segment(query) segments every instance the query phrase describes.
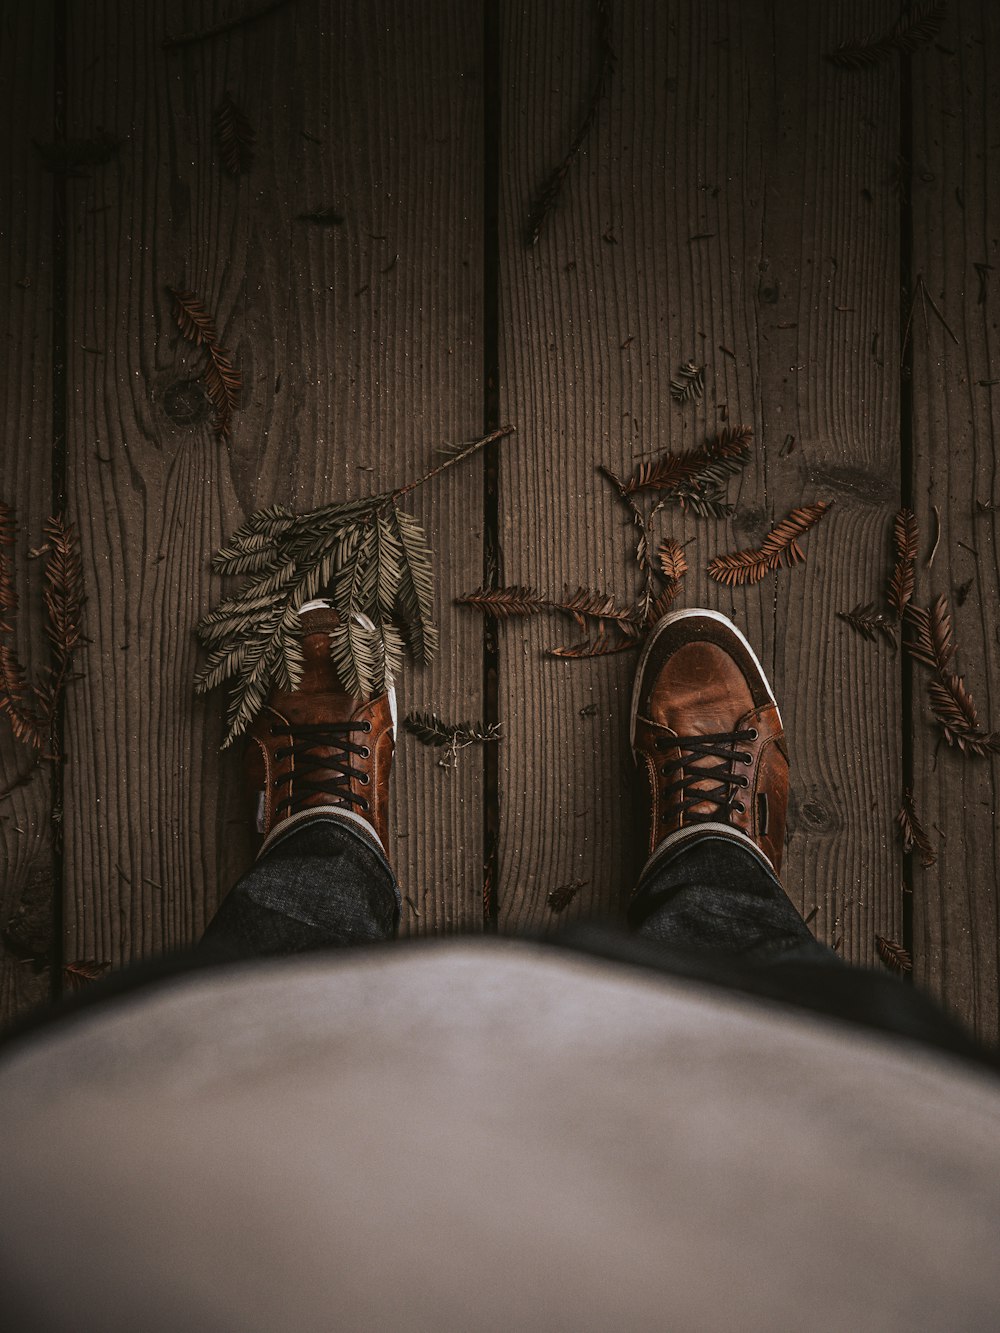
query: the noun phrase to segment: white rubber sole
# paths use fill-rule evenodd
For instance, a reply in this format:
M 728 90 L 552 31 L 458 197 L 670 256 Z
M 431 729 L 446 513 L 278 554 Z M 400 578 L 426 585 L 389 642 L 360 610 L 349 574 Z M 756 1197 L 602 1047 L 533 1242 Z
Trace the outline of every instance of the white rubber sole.
M 668 626 L 686 618 L 697 616 L 714 620 L 725 626 L 736 636 L 755 664 L 764 682 L 770 701 L 778 712 L 779 724 L 783 726 L 775 697 L 768 678 L 753 648 L 740 630 L 729 618 L 718 612 L 705 608 L 686 608 L 668 614 L 658 622 L 643 648 L 638 664 L 631 698 L 630 717 L 630 745 L 635 758 L 635 729 L 640 685 L 648 658 L 658 635 Z

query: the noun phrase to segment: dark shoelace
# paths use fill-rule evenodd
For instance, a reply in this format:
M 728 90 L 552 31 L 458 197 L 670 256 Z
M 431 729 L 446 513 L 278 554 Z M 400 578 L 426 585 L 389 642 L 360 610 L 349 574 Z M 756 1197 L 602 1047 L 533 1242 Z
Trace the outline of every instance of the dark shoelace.
M 736 790 L 750 786 L 749 778 L 745 774 L 735 775 L 732 770 L 737 762 L 745 765 L 753 762 L 752 754 L 737 749 L 738 745 L 757 740 L 758 733 L 756 728 L 732 732 L 659 739 L 654 743 L 657 751 L 680 749 L 682 757 L 660 767 L 660 776 L 667 778 L 681 771 L 682 777 L 660 790 L 664 800 L 679 791 L 684 798 L 678 805 L 661 813 L 661 820 L 673 819 L 706 802 L 714 804 L 717 812 L 695 816 L 694 822 L 713 819 L 732 810 L 744 813 L 744 804 L 735 801 Z M 692 767 L 692 761 L 716 756 L 724 762 L 712 767 Z
M 352 732 L 370 733 L 372 722 L 365 720 L 361 722 L 336 722 L 316 724 L 291 724 L 271 727 L 271 736 L 288 736 L 292 744 L 274 750 L 274 759 L 279 762 L 290 757 L 295 761 L 292 771 L 274 779 L 272 784 L 276 789 L 288 783 L 290 792 L 274 806 L 276 816 L 290 806 L 292 814 L 303 807 L 307 798 L 316 794 L 327 796 L 331 802 L 357 806 L 364 812 L 370 811 L 370 801 L 350 791 L 352 778 L 367 786 L 370 781 L 369 773 L 352 765 L 352 756 L 368 759 L 371 753 L 368 745 L 360 745 L 349 738 Z M 327 775 L 322 782 L 311 779 L 308 775 L 320 771 Z M 333 752 L 321 755 L 316 752 L 321 749 Z

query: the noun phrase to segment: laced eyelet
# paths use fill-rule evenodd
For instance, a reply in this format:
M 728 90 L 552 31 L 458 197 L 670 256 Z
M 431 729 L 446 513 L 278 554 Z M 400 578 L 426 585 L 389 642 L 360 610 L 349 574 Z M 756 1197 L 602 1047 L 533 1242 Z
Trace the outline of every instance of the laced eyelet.
M 759 733 L 756 728 L 750 728 L 748 734 L 751 741 L 757 741 Z
M 370 782 L 370 775 L 366 773 L 359 778 L 359 782 L 363 785 L 368 785 Z
M 745 813 L 745 806 L 741 803 L 737 803 L 732 807 L 735 811 L 741 814 Z
M 740 785 L 744 788 L 749 787 L 750 783 L 749 778 L 744 775 L 741 780 Z
M 363 800 L 361 805 L 361 809 L 366 813 L 370 811 L 370 805 L 367 800 Z
M 359 757 L 366 759 L 371 757 L 371 753 L 370 749 L 366 746 L 360 748 Z
M 370 733 L 372 729 L 371 721 L 366 719 L 362 724 L 362 731 L 365 733 Z

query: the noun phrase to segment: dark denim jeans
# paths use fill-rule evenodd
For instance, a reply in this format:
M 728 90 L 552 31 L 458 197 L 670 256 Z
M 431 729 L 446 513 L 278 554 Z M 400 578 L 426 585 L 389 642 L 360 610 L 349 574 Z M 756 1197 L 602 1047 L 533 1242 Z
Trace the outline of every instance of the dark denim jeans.
M 927 1044 L 1000 1072 L 1000 1061 L 930 1000 L 892 975 L 847 964 L 813 937 L 769 868 L 751 849 L 707 832 L 665 853 L 644 872 L 628 911 L 630 934 L 611 924 L 575 924 L 553 935 L 528 935 L 531 942 L 734 991 Z M 227 896 L 196 947 L 134 963 L 23 1017 L 0 1037 L 0 1047 L 31 1036 L 47 1025 L 185 973 L 256 958 L 362 945 L 374 948 L 433 948 L 432 942 L 413 940 L 389 945 L 398 931 L 402 903 L 390 866 L 374 839 L 335 812 L 308 818 L 276 836 Z
M 317 815 L 278 835 L 250 869 L 226 896 L 203 936 L 201 947 L 220 959 L 292 954 L 315 949 L 391 939 L 397 932 L 401 910 L 400 895 L 388 862 L 375 843 L 350 823 L 334 815 Z
M 767 864 L 750 848 L 708 832 L 665 853 L 644 871 L 628 912 L 629 935 L 607 925 L 581 924 L 553 936 L 530 936 L 540 944 L 564 948 L 742 992 L 930 1044 L 994 1066 L 993 1058 L 930 1000 L 894 976 L 848 964 L 814 938 Z M 195 951 L 202 964 L 393 940 L 398 930 L 402 902 L 390 866 L 374 842 L 335 813 L 306 820 L 278 837 L 228 894 Z
M 225 898 L 203 937 L 202 945 L 223 958 L 297 953 L 313 949 L 394 938 L 402 910 L 398 888 L 387 860 L 363 834 L 334 814 L 307 820 L 277 838 Z M 804 960 L 844 965 L 835 953 L 815 940 L 768 866 L 747 847 L 707 833 L 660 858 L 644 875 L 629 911 L 629 924 L 643 937 L 684 951 L 708 951 L 761 964 L 777 961 Z

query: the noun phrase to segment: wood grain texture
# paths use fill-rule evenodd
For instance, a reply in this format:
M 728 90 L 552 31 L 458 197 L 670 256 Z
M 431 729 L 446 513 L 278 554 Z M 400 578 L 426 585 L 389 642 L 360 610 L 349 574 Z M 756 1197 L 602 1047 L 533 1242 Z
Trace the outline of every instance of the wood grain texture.
M 874 29 L 888 14 L 887 4 L 842 6 L 819 19 L 806 7 L 780 2 L 752 15 L 735 3 L 660 5 L 635 1 L 613 8 L 618 67 L 595 131 L 535 249 L 525 251 L 520 236 L 530 199 L 572 135 L 592 79 L 595 37 L 576 5 L 504 6 L 502 399 L 530 446 L 502 476 L 504 579 L 556 590 L 583 582 L 628 596 L 635 588 L 629 518 L 594 469 L 601 462 L 621 471 L 665 448 L 688 448 L 730 421 L 754 426 L 755 462 L 730 493 L 739 506 L 732 522 L 705 522 L 665 510 L 658 531 L 690 542 L 683 602 L 730 613 L 757 647 L 783 708 L 795 769 L 785 882 L 805 912 L 818 905 L 817 932 L 853 959 L 871 959 L 875 934 L 897 923 L 899 862 L 890 833 L 899 768 L 898 669 L 885 653 L 849 638 L 833 613 L 856 603 L 882 577 L 886 525 L 899 495 L 893 383 L 870 350 L 873 329 L 888 346 L 897 322 L 896 204 L 887 181 L 898 130 L 895 76 L 847 88 L 822 61 L 845 23 Z M 566 630 L 540 621 L 506 627 L 501 668 L 504 722 L 500 907 L 502 929 L 547 928 L 574 917 L 617 916 L 641 860 L 630 806 L 627 714 L 634 661 L 628 657 L 565 664 L 540 656 Z M 724 590 L 703 573 L 710 556 L 756 542 L 791 506 L 834 497 L 838 508 L 808 538 L 807 566 L 748 589 Z M 707 366 L 705 399 L 681 406 L 670 399 L 669 380 L 688 358 Z M 549 888 L 576 879 L 587 883 L 556 922 L 545 903 Z M 598 714 L 582 719 L 578 710 L 593 701 Z M 780 458 L 788 433 L 797 447 Z
M 301 508 L 376 490 L 437 462 L 436 445 L 475 437 L 481 424 L 481 23 L 457 0 L 414 15 L 390 3 L 332 9 L 316 0 L 303 0 L 244 30 L 167 52 L 161 38 L 182 25 L 174 7 L 106 1 L 70 14 L 70 125 L 78 136 L 100 125 L 125 139 L 119 156 L 79 193 L 72 231 L 70 475 L 96 607 L 82 685 L 68 723 L 73 795 L 67 807 L 67 949 L 116 963 L 195 940 L 220 897 L 253 856 L 236 752 L 219 757 L 224 699 L 194 700 L 195 623 L 223 591 L 207 566 L 213 550 L 251 508 L 280 501 Z M 448 776 L 404 736 L 396 772 L 391 854 L 409 900 L 403 929 L 442 931 L 478 923 L 481 913 L 480 799 L 474 763 Z M 482 631 L 450 610 L 452 572 L 481 566 L 481 470 L 473 466 L 428 488 L 414 504 L 445 556 L 439 594 L 443 642 L 439 663 L 402 681 L 400 705 L 466 715 L 480 712 Z M 192 287 L 203 298 L 243 375 L 243 397 L 228 447 L 214 441 L 197 380 L 202 354 L 178 338 L 165 285 Z M 235 178 L 222 172 L 212 116 L 227 90 L 257 131 L 250 173 Z M 318 227 L 297 220 L 299 213 L 329 207 L 345 214 L 342 226 Z M 225 17 L 224 4 L 199 5 L 198 24 Z
M 955 0 L 936 47 L 913 57 L 913 266 L 959 341 L 957 346 L 929 308 L 926 323 L 919 300 L 912 325 L 914 494 L 927 552 L 934 536 L 933 504 L 941 510 L 942 539 L 931 570 L 918 569 L 918 594 L 924 603 L 941 591 L 950 597 L 958 649 L 957 664 L 977 704 L 981 723 L 1000 730 L 1000 568 L 998 512 L 981 510 L 977 502 L 1000 504 L 997 416 L 1000 381 L 1000 149 L 995 130 L 1000 103 L 995 70 L 1000 52 L 1000 17 L 993 6 L 972 0 Z M 927 706 L 925 671 L 915 668 L 914 762 L 916 806 L 937 851 L 937 865 L 914 870 L 914 974 L 989 1043 L 1000 1039 L 998 1004 L 1000 843 L 996 816 L 1000 760 L 965 758 L 942 743 Z M 987 264 L 985 300 L 981 301 L 976 264 Z
M 4 432 L 0 463 L 0 498 L 14 506 L 21 533 L 15 552 L 19 600 L 17 647 L 29 671 L 35 675 L 48 662 L 40 562 L 27 559 L 28 548 L 41 543 L 43 521 L 51 513 L 52 397 L 52 181 L 32 140 L 45 144 L 53 142 L 52 5 L 43 4 L 7 7 L 0 18 L 0 135 L 0 177 L 5 183 L 0 210 L 0 337 L 4 368 L 0 381 L 0 419 Z M 5 942 L 0 948 L 0 1023 L 46 997 L 49 973 L 37 970 L 22 957 L 49 953 L 55 887 L 51 849 L 51 767 L 34 765 L 34 752 L 13 740 L 6 719 L 0 719 L 0 837 L 0 924 Z M 18 779 L 34 772 L 28 783 L 14 786 Z

